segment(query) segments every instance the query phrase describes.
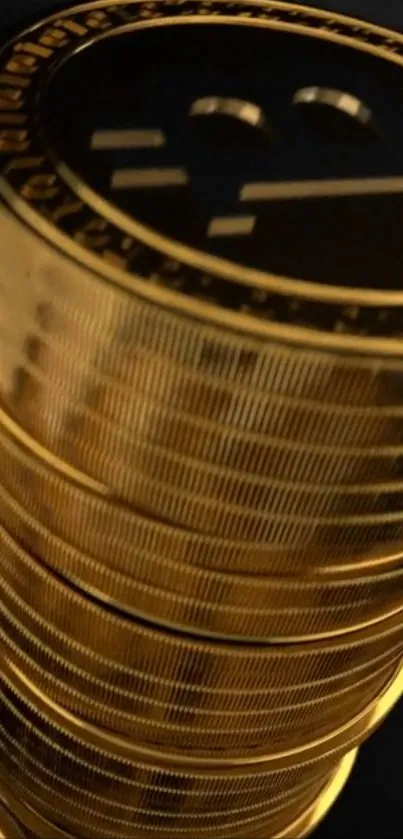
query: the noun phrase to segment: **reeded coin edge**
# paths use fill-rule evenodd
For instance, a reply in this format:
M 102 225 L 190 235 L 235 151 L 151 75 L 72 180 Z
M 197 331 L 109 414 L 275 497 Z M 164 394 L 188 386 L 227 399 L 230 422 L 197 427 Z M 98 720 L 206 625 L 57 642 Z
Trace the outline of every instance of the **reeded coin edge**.
M 366 708 L 363 712 L 331 734 L 312 743 L 288 752 L 278 753 L 269 757 L 262 756 L 251 759 L 239 759 L 233 758 L 229 761 L 213 759 L 193 759 L 147 748 L 98 728 L 80 719 L 60 706 L 46 695 L 24 675 L 18 667 L 11 662 L 3 647 L 0 651 L 3 676 L 23 695 L 25 699 L 60 727 L 95 749 L 112 754 L 123 759 L 137 758 L 157 766 L 175 766 L 183 771 L 188 767 L 204 774 L 227 772 L 229 767 L 233 773 L 275 770 L 304 763 L 343 747 L 343 743 L 359 744 L 375 730 L 403 694 L 403 662 L 399 667 L 394 678 L 388 683 L 383 693 Z
M 31 830 L 43 839 L 75 839 L 69 834 L 68 834 L 49 822 L 41 816 L 25 802 L 15 796 L 9 787 L 5 784 L 3 780 L 0 780 L 0 800 L 20 821 L 27 829 Z
M 154 557 L 150 552 L 146 562 L 156 569 L 148 577 L 143 569 L 138 577 L 123 567 L 115 568 L 67 543 L 31 515 L 7 492 L 0 489 L 0 508 L 12 515 L 13 525 L 7 520 L 7 536 L 19 541 L 21 551 L 32 547 L 35 553 L 36 538 L 40 539 L 40 560 L 52 571 L 99 603 L 134 618 L 153 621 L 156 625 L 198 636 L 218 638 L 225 641 L 240 640 L 256 643 L 268 643 L 297 642 L 328 638 L 368 628 L 400 612 L 403 607 L 403 595 L 387 599 L 381 594 L 371 614 L 354 621 L 352 617 L 333 629 L 331 625 L 332 603 L 329 602 L 330 615 L 328 627 L 318 630 L 303 607 L 301 595 L 317 591 L 338 592 L 344 587 L 350 593 L 349 613 L 352 609 L 351 599 L 364 585 L 373 586 L 394 579 L 397 587 L 403 574 L 402 567 L 379 573 L 364 574 L 359 565 L 354 576 L 311 572 L 307 578 L 280 576 L 270 573 L 263 577 L 219 571 L 211 571 L 178 561 L 169 556 Z M 275 591 L 290 592 L 289 605 L 278 609 L 264 609 L 262 604 L 253 607 L 253 598 L 258 590 L 272 592 L 275 599 Z M 239 590 L 242 583 L 245 596 L 243 601 L 217 607 L 211 598 L 212 586 L 225 587 L 230 586 L 233 591 Z M 159 588 L 155 580 L 157 569 L 169 571 L 173 576 L 184 574 L 189 583 L 188 591 Z M 220 616 L 227 630 L 209 628 L 202 615 L 202 611 Z M 253 632 L 252 625 L 262 621 L 264 612 L 268 622 L 272 613 L 273 631 L 262 633 Z M 251 628 L 248 633 L 235 631 L 236 616 L 249 622 Z M 288 622 L 293 613 L 295 625 L 301 626 L 297 634 L 280 628 L 284 621 Z M 141 605 L 142 596 L 154 599 L 154 605 L 145 612 Z M 186 619 L 186 612 L 197 612 L 197 622 Z M 337 602 L 332 608 L 342 610 L 343 605 Z M 251 604 L 245 603 L 249 592 L 252 599 Z M 0 525 L 5 525 L 6 521 L 0 515 Z M 229 630 L 229 621 L 233 622 L 233 631 Z M 196 594 L 192 595 L 191 580 Z M 176 609 L 178 613 L 178 620 L 173 616 Z M 0 526 L 0 536 L 4 529 Z
M 14 820 L 13 815 L 10 811 L 10 808 L 1 793 L 1 787 L 0 790 L 0 839 L 24 839 L 23 833 Z M 1 805 L 3 801 L 4 807 Z
M 256 632 L 251 628 L 263 620 L 263 607 L 234 605 L 227 608 L 219 608 L 208 600 L 208 591 L 213 583 L 228 583 L 239 587 L 242 582 L 245 586 L 245 598 L 248 593 L 248 577 L 231 574 L 195 571 L 193 577 L 205 582 L 204 600 L 199 593 L 193 597 L 189 593 L 181 595 L 158 588 L 150 581 L 141 581 L 122 572 L 103 566 L 101 562 L 65 545 L 56 537 L 48 535 L 46 551 L 41 550 L 41 559 L 48 569 L 60 575 L 64 581 L 81 591 L 100 605 L 134 619 L 152 622 L 156 626 L 173 631 L 184 632 L 197 638 L 211 638 L 227 642 L 239 642 L 267 644 L 297 643 L 328 639 L 367 629 L 399 614 L 403 615 L 403 595 L 389 602 L 383 596 L 374 605 L 372 615 L 354 622 L 352 616 L 335 628 L 331 627 L 331 608 L 328 628 L 316 629 L 314 617 L 309 617 L 307 608 L 292 603 L 291 592 L 289 609 L 266 610 L 264 620 L 268 622 L 272 614 L 273 631 L 266 634 Z M 309 577 L 310 585 L 306 587 L 306 591 L 321 590 L 321 585 L 330 593 L 333 583 L 340 588 L 343 583 L 348 591 L 349 582 Z M 216 623 L 219 615 L 224 626 L 231 619 L 234 625 L 233 631 L 209 628 L 207 619 L 203 620 L 203 611 L 209 615 L 214 614 Z M 192 569 L 168 559 L 161 562 L 161 574 L 164 569 L 173 573 L 189 572 L 192 577 Z M 280 627 L 293 617 L 295 624 L 299 623 L 301 630 L 297 635 L 284 629 L 280 633 Z M 243 620 L 249 619 L 251 629 L 247 632 L 235 630 L 236 615 Z M 140 606 L 143 595 L 154 599 L 154 606 L 146 611 Z M 350 598 L 354 587 L 366 582 L 376 582 L 376 575 L 364 580 L 356 580 L 351 586 Z M 292 585 L 301 597 L 304 592 L 304 583 Z M 201 616 L 191 622 L 186 617 L 186 610 Z M 270 592 L 270 576 L 266 582 L 262 579 L 261 586 Z M 178 620 L 167 616 L 176 608 L 178 612 Z M 396 580 L 396 586 L 403 572 L 389 575 Z M 287 592 L 287 582 L 285 577 L 282 581 L 282 591 Z M 44 529 L 37 527 L 34 532 L 44 535 Z M 55 562 L 54 547 L 60 556 L 59 561 Z M 259 584 L 255 579 L 249 578 L 255 589 Z M 353 614 L 351 603 L 346 615 Z M 182 610 L 183 618 L 179 619 Z
M 45 583 L 56 596 L 72 608 L 77 607 L 82 616 L 87 614 L 89 622 L 88 627 L 80 626 L 85 643 L 85 630 L 90 628 L 95 615 L 103 622 L 106 631 L 106 626 L 128 631 L 130 638 L 144 638 L 158 644 L 163 638 L 166 648 L 171 646 L 179 650 L 206 653 L 239 663 L 248 661 L 251 656 L 257 660 L 262 660 L 281 657 L 280 655 L 300 657 L 325 653 L 330 653 L 348 646 L 359 647 L 363 644 L 381 639 L 402 628 L 402 609 L 375 622 L 359 631 L 351 630 L 338 636 L 311 641 L 301 644 L 301 637 L 296 644 L 264 644 L 254 643 L 249 639 L 237 643 L 190 637 L 183 631 L 168 631 L 162 635 L 151 619 L 134 621 L 115 611 L 111 602 L 100 605 L 96 598 L 92 598 L 80 585 L 66 585 L 66 578 L 38 556 L 34 558 L 2 527 L 2 548 L 13 556 L 13 563 L 33 573 L 37 579 Z M 54 633 L 58 634 L 59 630 L 54 627 Z M 27 610 L 31 612 L 32 607 L 26 606 Z M 14 583 L 18 580 L 13 574 Z
M 284 831 L 273 838 L 276 839 L 303 839 L 311 833 L 319 824 L 331 808 L 347 782 L 352 770 L 358 754 L 358 747 L 343 757 L 336 772 L 310 809 Z
M 4 410 L 0 403 L 0 435 L 3 430 L 11 437 L 12 441 L 16 443 L 32 457 L 38 460 L 40 464 L 65 479 L 97 496 L 130 508 L 128 503 L 124 498 L 121 502 L 114 491 L 105 484 L 97 481 L 59 457 L 32 437 L 8 414 Z M 307 521 L 327 525 L 340 526 L 384 524 L 401 521 L 403 513 L 400 511 L 388 513 L 347 515 L 334 517 L 308 517 L 296 514 L 283 517 L 279 514 L 273 515 L 273 520 L 282 521 L 283 518 L 303 524 Z M 239 509 L 232 505 L 227 505 L 230 511 Z M 242 540 L 238 539 L 234 543 L 242 545 Z M 228 542 L 228 538 L 223 538 L 223 542 Z M 191 528 L 192 533 L 197 533 L 195 529 Z M 183 521 L 177 527 L 183 527 Z M 265 519 L 270 520 L 269 513 Z
M 302 839 L 316 827 L 329 810 L 345 785 L 351 772 L 357 756 L 358 749 L 354 749 L 342 758 L 338 768 L 314 802 L 302 815 L 280 833 L 272 839 Z M 71 835 L 53 825 L 40 815 L 30 806 L 17 798 L 1 780 L 0 785 L 0 799 L 27 828 L 34 831 L 44 839 L 74 839 Z M 19 833 L 15 835 L 15 839 L 23 839 L 22 834 Z M 14 839 L 14 837 L 10 832 L 10 839 Z M 262 838 L 266 835 L 262 832 Z

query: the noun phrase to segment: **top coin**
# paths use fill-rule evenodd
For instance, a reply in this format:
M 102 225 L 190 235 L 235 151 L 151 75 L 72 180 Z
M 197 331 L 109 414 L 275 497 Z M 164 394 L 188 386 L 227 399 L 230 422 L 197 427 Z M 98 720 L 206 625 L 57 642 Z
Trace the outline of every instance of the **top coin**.
M 343 17 L 272 0 L 240 2 L 184 0 L 109 2 L 103 0 L 79 6 L 46 19 L 7 45 L 0 55 L 0 193 L 13 210 L 41 234 L 83 263 L 91 252 L 99 258 L 98 270 L 129 288 L 200 317 L 226 310 L 232 325 L 260 329 L 266 323 L 326 330 L 342 342 L 349 336 L 392 338 L 401 335 L 401 215 L 403 208 L 402 118 L 403 36 Z

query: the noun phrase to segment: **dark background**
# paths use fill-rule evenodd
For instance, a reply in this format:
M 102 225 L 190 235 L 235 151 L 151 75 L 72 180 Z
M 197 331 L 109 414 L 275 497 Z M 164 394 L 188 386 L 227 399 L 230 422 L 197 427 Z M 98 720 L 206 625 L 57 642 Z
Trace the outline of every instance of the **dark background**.
M 329 815 L 318 829 L 313 839 L 403 839 L 403 704 L 401 703 L 383 726 L 362 749 L 350 782 Z M 370 20 L 388 26 L 403 29 L 403 0 L 333 0 L 308 0 L 304 5 L 319 6 Z M 56 3 L 51 0 L 0 0 L 0 36 L 4 38 L 11 34 L 20 21 L 28 22 L 43 10 L 50 11 L 73 3 Z

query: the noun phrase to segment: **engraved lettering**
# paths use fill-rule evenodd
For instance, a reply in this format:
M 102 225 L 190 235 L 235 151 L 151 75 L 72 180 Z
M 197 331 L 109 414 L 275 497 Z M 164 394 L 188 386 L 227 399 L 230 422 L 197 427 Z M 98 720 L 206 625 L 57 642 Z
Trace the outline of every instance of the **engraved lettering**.
M 55 197 L 59 193 L 59 188 L 57 185 L 57 176 L 53 174 L 37 174 L 30 177 L 21 188 L 21 195 L 28 200 L 49 200 Z
M 54 28 L 49 28 L 42 34 L 39 40 L 40 44 L 54 48 L 60 48 L 65 46 L 69 43 L 69 39 L 65 32 L 60 29 Z
M 82 201 L 73 199 L 68 196 L 68 197 L 64 199 L 63 203 L 53 210 L 51 214 L 52 219 L 57 222 L 64 218 L 68 216 L 74 215 L 78 213 L 83 209 L 84 205 Z
M 70 19 L 61 19 L 56 21 L 54 25 L 58 28 L 64 27 L 67 31 L 80 36 L 87 34 L 88 30 L 86 27 Z
M 15 53 L 25 53 L 42 58 L 50 58 L 54 52 L 52 50 L 38 44 L 31 42 L 20 42 L 14 46 Z
M 23 105 L 23 96 L 22 91 L 18 89 L 8 88 L 0 88 L 0 109 L 14 111 L 20 110 Z
M 25 77 L 7 73 L 0 73 L 0 85 L 5 85 L 13 87 L 17 87 L 25 88 L 29 87 L 31 83 L 30 79 Z
M 15 55 L 6 63 L 5 68 L 8 72 L 30 75 L 34 74 L 38 68 L 38 63 L 36 58 L 30 55 Z
M 123 250 L 126 252 L 132 249 L 132 248 L 135 243 L 132 237 L 130 236 L 125 236 L 122 241 L 121 245 Z
M 128 23 L 134 21 L 138 16 L 138 9 L 136 6 L 133 11 L 133 9 L 128 9 L 126 5 L 122 6 L 115 6 L 111 7 L 111 11 L 113 11 L 114 16 L 122 21 L 122 23 Z
M 127 258 L 126 258 L 112 250 L 107 249 L 102 252 L 103 258 L 110 264 L 115 267 L 123 269 L 127 267 L 128 262 Z
M 111 234 L 106 232 L 109 226 L 106 220 L 99 218 L 94 218 L 85 224 L 81 230 L 76 232 L 75 237 L 76 240 L 85 247 L 92 249 L 106 248 L 112 238 Z
M 139 254 L 142 249 L 142 245 L 136 240 L 129 236 L 124 236 L 121 241 L 120 244 L 121 251 L 123 252 L 125 259 L 128 265 L 132 261 L 137 258 Z
M 149 3 L 145 3 L 141 5 L 140 10 L 140 14 L 141 18 L 150 19 L 160 16 L 161 12 L 158 9 L 156 3 L 150 2 Z M 178 1 L 177 5 L 186 5 L 186 3 L 182 3 L 182 0 Z M 182 14 L 190 14 L 187 12 L 182 12 Z M 192 14 L 192 9 L 189 13 Z
M 88 28 L 98 30 L 103 30 L 109 28 L 113 26 L 113 22 L 105 12 L 101 11 L 95 11 L 89 13 L 85 19 L 85 24 Z
M 7 167 L 9 171 L 13 170 L 36 169 L 42 166 L 45 161 L 45 156 L 31 156 L 29 157 L 25 157 L 17 158 L 13 160 L 9 163 Z
M 28 138 L 28 133 L 26 130 L 12 129 L 2 129 L 0 132 L 0 153 L 16 153 L 25 151 L 29 148 L 30 142 Z

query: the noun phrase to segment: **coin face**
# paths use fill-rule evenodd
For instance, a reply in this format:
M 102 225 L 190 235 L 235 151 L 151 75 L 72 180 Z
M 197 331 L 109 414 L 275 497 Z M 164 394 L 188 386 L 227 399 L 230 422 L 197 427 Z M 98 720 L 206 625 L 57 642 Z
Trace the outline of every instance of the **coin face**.
M 403 210 L 403 181 L 401 157 L 403 39 L 369 24 L 361 26 L 345 18 L 278 3 L 139 2 L 120 3 L 94 2 L 46 20 L 4 49 L 0 61 L 0 148 L 3 160 L 2 196 L 51 239 L 57 231 L 117 268 L 185 297 L 263 319 L 349 333 L 384 335 L 400 333 L 401 253 L 400 222 Z
M 403 132 L 398 116 L 403 106 L 401 70 L 393 65 L 338 44 L 255 26 L 242 26 L 218 21 L 214 23 L 175 23 L 102 39 L 63 64 L 53 77 L 42 108 L 47 140 L 63 161 L 97 193 L 125 213 L 171 239 L 254 268 L 327 284 L 400 287 L 400 222 L 403 205 L 402 194 L 393 195 L 387 179 L 403 173 L 401 155 Z M 385 193 L 370 193 L 375 179 L 385 179 Z

